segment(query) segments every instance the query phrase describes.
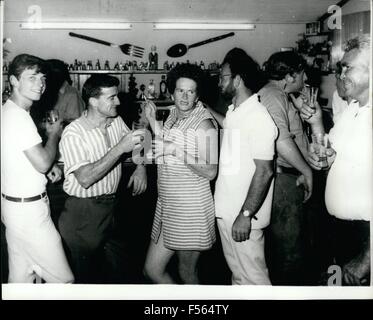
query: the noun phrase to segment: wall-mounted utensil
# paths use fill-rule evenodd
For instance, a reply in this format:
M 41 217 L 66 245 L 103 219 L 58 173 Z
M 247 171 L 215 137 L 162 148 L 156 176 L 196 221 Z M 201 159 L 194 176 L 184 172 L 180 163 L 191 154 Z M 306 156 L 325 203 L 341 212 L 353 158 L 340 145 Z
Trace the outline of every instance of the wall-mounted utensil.
M 170 57 L 180 57 L 186 54 L 189 49 L 204 45 L 213 42 L 224 39 L 228 37 L 234 36 L 234 32 L 232 32 L 216 37 L 212 38 L 199 42 L 192 44 L 188 46 L 180 43 L 173 46 L 168 49 L 167 54 Z
M 145 48 L 126 43 L 121 45 L 115 44 L 102 40 L 83 35 L 71 32 L 69 32 L 69 36 L 75 37 L 89 41 L 101 44 L 108 46 L 119 48 L 124 54 L 129 55 L 136 57 L 142 58 L 143 57 L 144 49 Z

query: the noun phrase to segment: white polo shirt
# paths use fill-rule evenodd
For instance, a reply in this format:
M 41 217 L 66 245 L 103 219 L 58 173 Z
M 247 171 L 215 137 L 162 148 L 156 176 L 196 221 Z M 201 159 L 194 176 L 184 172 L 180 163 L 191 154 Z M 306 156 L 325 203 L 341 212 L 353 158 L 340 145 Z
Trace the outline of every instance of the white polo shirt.
M 239 213 L 245 200 L 254 174 L 256 169 L 254 159 L 265 160 L 273 160 L 275 149 L 275 141 L 278 131 L 272 119 L 267 110 L 258 100 L 258 96 L 254 94 L 235 109 L 233 105 L 229 105 L 223 125 L 224 130 L 219 163 L 219 173 L 215 190 L 215 196 L 216 216 L 222 218 L 235 219 Z M 261 207 L 256 215 L 258 220 L 252 219 L 252 229 L 261 229 L 269 224 L 273 193 L 273 180 L 270 189 Z
M 338 218 L 348 220 L 363 220 L 370 221 L 373 213 L 373 167 L 372 132 L 372 107 L 367 105 L 363 107 L 359 108 L 358 104 L 350 104 L 330 132 L 329 136 L 332 148 L 336 151 L 336 158 L 330 169 L 327 179 L 325 195 L 326 205 L 329 213 Z
M 24 153 L 24 151 L 42 142 L 42 140 L 30 115 L 27 111 L 17 105 L 9 99 L 2 107 L 2 120 L 1 145 L 2 149 L 1 154 L 1 192 L 9 196 L 18 197 L 31 197 L 40 194 L 45 191 L 47 181 L 46 176 L 35 169 Z

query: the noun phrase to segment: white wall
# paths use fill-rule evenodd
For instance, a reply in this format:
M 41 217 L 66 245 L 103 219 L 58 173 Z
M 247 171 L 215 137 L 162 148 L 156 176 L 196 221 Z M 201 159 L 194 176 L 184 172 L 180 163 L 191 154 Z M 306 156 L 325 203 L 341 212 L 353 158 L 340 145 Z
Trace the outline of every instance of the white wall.
M 151 23 L 136 23 L 132 30 L 115 31 L 91 30 L 71 30 L 76 32 L 119 44 L 128 43 L 144 46 L 146 50 L 144 60 L 146 60 L 152 44 L 157 45 L 159 57 L 159 66 L 162 66 L 165 60 L 172 61 L 184 61 L 188 59 L 192 62 L 202 60 L 206 63 L 222 60 L 227 51 L 236 46 L 244 49 L 261 64 L 274 52 L 283 47 L 294 47 L 299 37 L 298 34 L 304 32 L 305 26 L 301 24 L 279 24 L 275 25 L 263 24 L 257 24 L 255 31 L 237 31 L 235 36 L 203 46 L 191 49 L 184 57 L 173 60 L 166 56 L 166 52 L 169 47 L 177 43 L 190 44 L 225 33 L 230 31 L 153 31 Z M 57 58 L 71 64 L 75 59 L 82 60 L 94 60 L 98 58 L 102 60 L 109 60 L 112 66 L 116 61 L 124 61 L 131 58 L 125 55 L 117 48 L 113 48 L 71 37 L 67 34 L 70 30 L 21 30 L 17 22 L 7 22 L 4 26 L 4 36 L 12 39 L 12 44 L 7 44 L 7 48 L 11 51 L 7 60 L 11 60 L 16 55 L 22 53 L 34 54 L 43 58 Z

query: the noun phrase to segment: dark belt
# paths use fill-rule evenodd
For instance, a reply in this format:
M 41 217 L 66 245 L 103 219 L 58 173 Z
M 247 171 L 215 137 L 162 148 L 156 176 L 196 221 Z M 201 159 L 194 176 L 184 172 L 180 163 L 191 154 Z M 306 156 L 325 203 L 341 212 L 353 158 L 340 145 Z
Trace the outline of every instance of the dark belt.
M 104 195 L 89 197 L 86 199 L 104 200 L 115 200 L 116 198 L 116 194 L 106 194 Z
M 294 175 L 299 176 L 300 174 L 300 173 L 297 169 L 293 168 L 286 167 L 277 165 L 277 168 L 276 172 L 282 174 L 280 173 Z
M 7 200 L 9 201 L 16 202 L 31 202 L 39 200 L 45 197 L 47 194 L 48 193 L 44 192 L 41 194 L 36 196 L 24 198 L 21 198 L 8 196 L 2 193 L 2 197 Z

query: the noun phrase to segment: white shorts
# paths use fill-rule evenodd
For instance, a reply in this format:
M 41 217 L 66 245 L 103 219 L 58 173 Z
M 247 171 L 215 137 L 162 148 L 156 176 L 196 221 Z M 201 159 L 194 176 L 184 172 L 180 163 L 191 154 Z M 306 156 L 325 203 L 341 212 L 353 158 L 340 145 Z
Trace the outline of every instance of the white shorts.
M 262 229 L 252 229 L 248 240 L 241 242 L 234 241 L 232 237 L 232 229 L 233 221 L 220 218 L 218 218 L 217 222 L 225 258 L 232 273 L 232 285 L 271 285 L 265 260 L 264 251 L 264 235 Z
M 44 198 L 36 201 L 24 203 L 18 202 L 14 202 L 1 198 L 1 210 L 2 220 L 6 228 L 6 237 L 8 250 L 9 264 L 9 283 L 33 283 L 37 275 L 47 282 L 56 283 L 70 283 L 74 281 L 73 275 L 67 261 L 63 248 L 61 238 L 54 225 L 50 215 L 50 210 L 48 197 L 46 195 Z

